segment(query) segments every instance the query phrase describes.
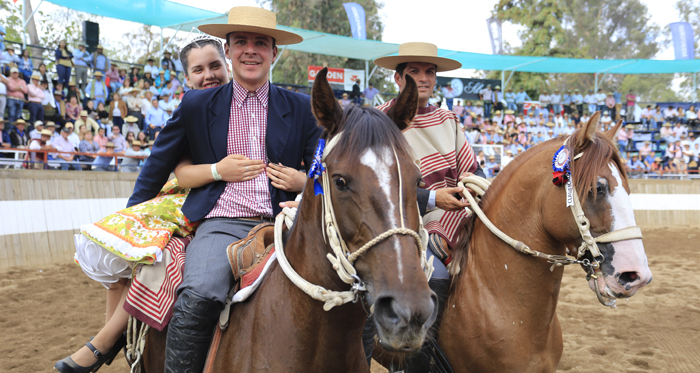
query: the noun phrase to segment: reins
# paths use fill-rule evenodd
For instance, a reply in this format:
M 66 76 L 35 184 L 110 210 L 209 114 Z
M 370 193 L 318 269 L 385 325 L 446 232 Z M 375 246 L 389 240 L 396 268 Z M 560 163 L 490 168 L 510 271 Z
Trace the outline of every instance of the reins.
M 315 173 L 317 180 L 321 178 L 323 211 L 322 228 L 324 240 L 330 247 L 333 252 L 326 255 L 341 280 L 352 287 L 347 291 L 333 291 L 311 283 L 303 278 L 294 270 L 286 257 L 283 245 L 282 232 L 285 219 L 289 222 L 293 220 L 294 210 L 286 208 L 276 219 L 275 226 L 275 248 L 280 266 L 287 277 L 300 289 L 308 295 L 317 300 L 324 302 L 323 310 L 328 311 L 334 307 L 351 302 L 356 302 L 360 297 L 360 293 L 366 291 L 365 285 L 359 277 L 353 263 L 364 253 L 384 240 L 395 235 L 409 235 L 417 242 L 421 259 L 421 265 L 428 280 L 433 272 L 432 259 L 428 262 L 426 255 L 428 236 L 419 213 L 419 233 L 406 227 L 403 214 L 403 196 L 401 170 L 399 159 L 395 149 L 392 149 L 397 163 L 399 180 L 399 204 L 400 226 L 386 231 L 366 243 L 354 252 L 350 252 L 345 241 L 339 231 L 335 213 L 331 198 L 330 178 L 326 171 L 325 159 L 342 137 L 342 131 L 328 141 L 327 145 L 320 141 L 315 160 L 309 175 L 311 178 Z
M 491 183 L 487 180 L 477 176 L 468 176 L 459 181 L 458 185 L 464 187 L 462 194 L 469 202 L 470 206 L 466 208 L 475 213 L 492 233 L 517 251 L 535 257 L 545 259 L 552 264 L 549 271 L 553 271 L 557 267 L 573 264 L 581 264 L 585 267 L 588 267 L 587 280 L 593 278 L 596 296 L 601 304 L 610 307 L 615 307 L 615 301 L 605 299 L 600 291 L 597 279 L 601 274 L 601 265 L 605 260 L 598 247 L 597 243 L 609 243 L 633 239 L 642 239 L 641 229 L 637 226 L 632 226 L 609 232 L 594 238 L 590 232 L 590 223 L 586 216 L 575 188 L 570 177 L 566 183 L 567 201 L 567 207 L 570 207 L 572 214 L 577 225 L 582 241 L 576 252 L 576 259 L 563 255 L 553 255 L 534 250 L 522 242 L 514 239 L 503 232 L 492 223 L 480 208 L 478 204 Z M 479 201 L 471 195 L 467 189 L 473 190 L 479 196 Z M 579 159 L 584 153 L 578 153 L 572 161 Z M 450 271 L 454 274 L 460 269 L 453 267 Z M 592 260 L 585 258 L 586 253 L 590 253 Z M 568 163 L 568 159 L 561 163 Z M 565 144 L 570 140 L 566 139 Z M 559 151 L 555 156 L 557 158 Z

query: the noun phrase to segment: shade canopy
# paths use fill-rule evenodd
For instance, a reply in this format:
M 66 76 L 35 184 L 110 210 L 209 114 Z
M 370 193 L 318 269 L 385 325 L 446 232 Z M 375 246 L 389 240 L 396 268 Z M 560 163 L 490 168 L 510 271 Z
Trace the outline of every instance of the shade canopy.
M 700 72 L 700 59 L 690 60 L 645 60 L 641 59 L 619 60 L 602 60 L 482 54 L 459 51 L 440 49 L 437 56 L 452 58 L 459 61 L 464 69 L 531 72 L 540 73 L 598 73 L 621 74 L 656 74 L 695 73 Z M 208 11 L 164 0 L 46 0 L 58 5 L 93 14 L 151 25 L 189 31 L 203 23 L 227 23 L 227 15 Z M 287 46 L 286 49 L 310 53 L 328 55 L 371 61 L 380 57 L 398 54 L 399 44 L 368 40 L 360 40 L 349 37 L 283 26 L 278 26 L 279 29 L 296 33 L 304 38 L 303 43 Z

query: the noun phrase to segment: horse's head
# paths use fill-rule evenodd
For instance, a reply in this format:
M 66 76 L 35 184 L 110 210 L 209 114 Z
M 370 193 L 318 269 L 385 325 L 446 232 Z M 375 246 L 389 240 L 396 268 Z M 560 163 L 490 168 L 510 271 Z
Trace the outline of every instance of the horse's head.
M 583 211 L 589 222 L 590 234 L 594 237 L 636 226 L 630 198 L 630 191 L 623 164 L 613 143 L 613 139 L 621 125 L 621 121 L 609 131 L 602 133 L 598 131 L 599 114 L 595 113 L 587 123 L 574 133 L 567 143 L 572 182 L 580 200 Z M 598 239 L 596 244 L 603 258 L 597 276 L 591 276 L 588 284 L 595 293 L 597 284 L 599 294 L 612 305 L 615 298 L 629 297 L 635 294 L 637 290 L 651 282 L 652 276 L 647 260 L 641 238 L 616 237 L 612 240 Z M 561 219 L 552 218 L 573 215 L 563 202 L 548 205 L 547 210 L 554 209 L 562 211 L 545 211 L 547 231 L 566 244 L 568 252 L 575 255 L 582 242 L 582 237 L 576 224 L 573 219 L 567 218 L 565 225 Z M 591 252 L 587 252 L 582 258 L 594 262 Z M 583 265 L 585 270 L 590 271 L 590 266 Z
M 417 107 L 417 85 L 410 79 L 388 116 L 376 109 L 353 106 L 343 111 L 326 79 L 326 68 L 317 74 L 312 93 L 312 110 L 319 124 L 325 128 L 323 137 L 332 148 L 326 155 L 325 162 L 331 202 L 337 221 L 338 232 L 345 242 L 351 258 L 355 252 L 354 267 L 367 289 L 366 299 L 373 310 L 380 342 L 386 350 L 408 352 L 418 350 L 437 314 L 437 297 L 429 288 L 421 264 L 421 249 L 416 235 L 396 232 L 383 238 L 384 233 L 402 228 L 418 232 L 420 223 L 419 212 L 416 205 L 418 184 L 421 177 L 419 169 L 413 164 L 410 149 L 401 132 L 410 124 Z M 370 247 L 365 251 L 357 252 L 368 243 Z

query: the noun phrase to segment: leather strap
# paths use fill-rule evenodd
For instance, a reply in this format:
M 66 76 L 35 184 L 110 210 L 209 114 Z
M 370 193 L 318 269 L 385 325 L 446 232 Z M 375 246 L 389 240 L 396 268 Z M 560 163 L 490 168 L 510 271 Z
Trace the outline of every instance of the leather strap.
M 86 345 L 93 353 L 94 355 L 97 359 L 101 359 L 103 355 L 102 353 L 93 346 L 91 342 L 87 342 Z

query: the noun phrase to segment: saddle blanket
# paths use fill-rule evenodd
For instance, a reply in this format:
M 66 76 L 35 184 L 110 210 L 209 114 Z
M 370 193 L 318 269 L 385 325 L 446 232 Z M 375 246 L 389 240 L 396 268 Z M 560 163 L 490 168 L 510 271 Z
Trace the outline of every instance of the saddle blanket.
M 186 246 L 190 243 L 191 238 L 172 237 L 163 250 L 162 261 L 151 265 L 143 265 L 138 268 L 124 304 L 124 309 L 132 316 L 144 323 L 162 332 L 172 317 L 173 307 L 177 297 L 176 292 L 183 280 L 182 271 L 185 261 Z M 239 284 L 240 288 L 232 297 L 231 304 L 245 301 L 253 294 L 272 265 L 276 260 L 276 254 L 273 247 L 256 268 L 242 276 Z

